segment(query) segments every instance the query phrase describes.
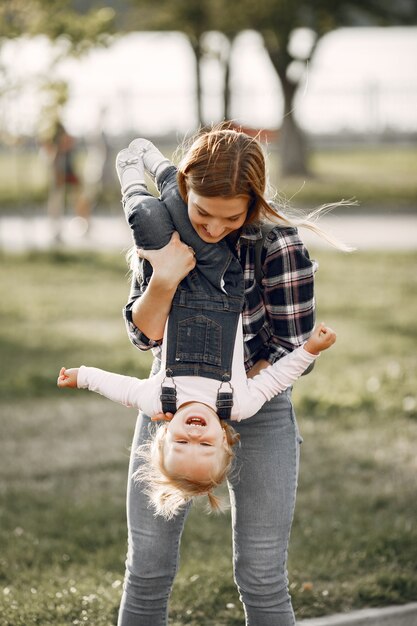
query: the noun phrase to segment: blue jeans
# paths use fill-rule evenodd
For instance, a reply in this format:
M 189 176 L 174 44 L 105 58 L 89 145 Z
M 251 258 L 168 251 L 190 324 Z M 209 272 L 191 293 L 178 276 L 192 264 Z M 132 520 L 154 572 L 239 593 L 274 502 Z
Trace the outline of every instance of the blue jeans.
M 179 194 L 176 177 L 176 168 L 172 166 L 165 170 L 157 179 L 157 185 L 161 192 L 160 199 L 156 198 L 144 188 L 139 188 L 123 197 L 123 205 L 128 223 L 133 232 L 136 247 L 147 249 L 160 249 L 168 243 L 174 230 L 178 231 L 182 241 L 194 249 L 197 263 L 196 267 L 181 283 L 183 289 L 193 291 L 200 289 L 208 294 L 225 293 L 234 297 L 240 297 L 243 305 L 244 282 L 242 268 L 239 261 L 230 248 L 225 238 L 214 245 L 203 241 L 196 232 L 189 219 L 187 206 Z
M 215 245 L 204 242 L 196 232 L 189 219 L 188 210 L 178 191 L 176 168 L 172 166 L 165 170 L 158 179 L 157 185 L 161 192 L 160 200 L 156 198 L 144 188 L 137 189 L 123 198 L 124 209 L 137 246 L 146 249 L 159 249 L 167 244 L 174 230 L 178 231 L 182 240 L 194 249 L 197 262 L 196 266 L 183 280 L 177 289 L 169 316 L 166 367 L 172 376 L 196 375 L 221 380 L 230 380 L 237 324 L 244 304 L 244 279 L 240 263 L 224 239 Z
M 229 483 L 232 512 L 234 569 L 235 580 L 244 606 L 247 626 L 293 626 L 295 621 L 288 590 L 286 566 L 288 544 L 294 509 L 298 472 L 300 438 L 291 402 L 291 393 L 287 391 L 265 404 L 259 413 L 248 420 L 234 424 L 242 439 L 236 457 L 237 470 Z M 141 463 L 135 456 L 135 449 L 148 438 L 149 417 L 139 415 L 133 443 L 128 485 L 128 550 L 124 591 L 119 614 L 118 626 L 166 626 L 169 596 L 177 569 L 181 536 L 189 508 L 185 509 L 171 521 L 166 521 L 161 517 L 154 517 L 140 486 L 133 483 L 131 476 Z

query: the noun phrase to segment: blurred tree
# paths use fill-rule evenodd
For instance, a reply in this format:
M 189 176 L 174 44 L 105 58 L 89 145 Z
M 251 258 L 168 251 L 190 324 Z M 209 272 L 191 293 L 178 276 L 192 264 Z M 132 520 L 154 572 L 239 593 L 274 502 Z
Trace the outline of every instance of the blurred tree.
M 304 137 L 293 116 L 294 98 L 304 76 L 304 71 L 320 38 L 333 29 L 344 26 L 405 24 L 416 23 L 417 13 L 416 0 L 342 0 L 256 0 L 241 0 L 235 3 L 224 0 L 107 0 L 107 6 L 98 8 L 94 0 L 4 0 L 0 5 L 0 40 L 25 34 L 33 35 L 42 33 L 63 43 L 64 54 L 80 54 L 93 45 L 106 43 L 110 32 L 158 30 L 179 30 L 187 35 L 196 58 L 196 101 L 198 122 L 203 125 L 201 66 L 202 59 L 209 53 L 204 35 L 213 30 L 223 33 L 227 41 L 217 53 L 224 68 L 224 116 L 230 118 L 230 67 L 231 51 L 235 37 L 244 30 L 253 29 L 262 35 L 265 47 L 281 83 L 284 99 L 284 114 L 280 137 L 283 174 L 307 174 L 307 163 Z M 294 43 L 299 29 L 308 29 L 311 44 L 301 52 Z
M 231 42 L 240 31 L 253 28 L 263 36 L 265 48 L 278 75 L 282 87 L 284 100 L 284 113 L 280 138 L 282 161 L 282 174 L 287 175 L 307 175 L 307 158 L 304 137 L 294 118 L 294 98 L 298 88 L 304 77 L 306 67 L 312 56 L 320 38 L 330 31 L 343 26 L 386 25 L 416 23 L 417 13 L 417 0 L 398 0 L 394 3 L 389 0 L 302 0 L 259 0 L 255 3 L 251 0 L 241 0 L 237 3 L 230 3 L 226 0 L 213 0 L 214 19 L 210 26 L 218 29 L 227 35 Z M 300 29 L 308 29 L 310 45 L 302 50 L 296 44 L 295 37 Z M 227 83 L 224 88 L 226 95 L 231 91 Z M 230 71 L 225 71 L 226 82 L 230 77 Z M 230 117 L 230 110 L 226 109 L 226 115 Z M 229 103 L 228 96 L 224 102 Z
M 115 11 L 111 6 L 96 8 L 89 6 L 89 2 L 83 3 L 83 9 L 77 6 L 76 0 L 3 0 L 0 5 L 0 47 L 5 40 L 26 36 L 46 35 L 50 40 L 60 43 L 54 49 L 54 55 L 51 59 L 48 70 L 43 78 L 38 76 L 34 79 L 38 88 L 45 91 L 47 95 L 47 103 L 43 110 L 41 124 L 47 127 L 40 131 L 47 134 L 55 125 L 68 98 L 68 87 L 63 81 L 54 79 L 52 70 L 55 64 L 64 57 L 71 55 L 80 56 L 94 46 L 107 44 L 111 33 L 115 31 Z M 2 74 L 1 78 L 0 95 L 15 90 L 23 89 L 27 84 L 27 80 L 20 84 L 11 73 L 7 77 L 5 68 L 0 68 Z
M 214 54 L 206 45 L 208 31 L 220 31 L 226 39 L 215 53 L 223 66 L 224 80 L 224 118 L 231 119 L 230 94 L 230 72 L 231 52 L 235 38 L 240 32 L 250 29 L 258 31 L 263 37 L 265 48 L 277 73 L 282 87 L 284 100 L 284 113 L 280 136 L 282 160 L 282 171 L 284 175 L 307 175 L 307 157 L 304 136 L 294 118 L 294 97 L 305 75 L 305 69 L 313 54 L 319 39 L 331 30 L 344 26 L 407 24 L 417 19 L 417 0 L 366 0 L 280 0 L 241 0 L 235 3 L 223 0 L 130 0 L 133 10 L 128 19 L 128 30 L 178 30 L 184 32 L 188 37 L 196 58 L 196 101 L 198 121 L 203 125 L 201 63 L 206 54 Z M 309 45 L 302 50 L 295 43 L 299 29 L 306 29 L 304 41 L 309 40 Z
M 52 40 L 62 39 L 66 46 L 66 52 L 74 54 L 80 54 L 93 45 L 107 43 L 108 35 L 114 30 L 115 10 L 111 7 L 91 8 L 82 12 L 73 6 L 71 0 L 3 0 L 0 6 L 0 44 L 2 39 L 8 39 L 25 35 L 32 36 L 43 34 L 47 36 Z
M 203 35 L 210 30 L 213 23 L 213 3 L 209 0 L 130 0 L 131 4 L 137 10 L 129 11 L 123 22 L 129 30 L 143 30 L 180 31 L 187 36 L 195 57 L 196 103 L 198 124 L 203 125 L 202 87 L 201 70 L 202 60 L 206 52 L 203 39 Z

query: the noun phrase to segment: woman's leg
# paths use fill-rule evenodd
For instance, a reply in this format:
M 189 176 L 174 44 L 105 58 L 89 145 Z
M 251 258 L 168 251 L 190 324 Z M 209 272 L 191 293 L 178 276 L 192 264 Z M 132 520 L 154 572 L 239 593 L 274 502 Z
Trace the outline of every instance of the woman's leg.
M 154 516 L 147 497 L 143 494 L 141 485 L 134 483 L 131 477 L 142 462 L 136 456 L 136 448 L 149 438 L 149 418 L 140 414 L 138 419 L 132 446 L 128 480 L 127 501 L 128 533 L 128 548 L 124 588 L 119 614 L 118 626 L 165 626 L 167 622 L 167 612 L 168 602 L 174 578 L 178 568 L 180 540 L 188 508 L 183 511 L 170 521 L 166 521 L 161 517 Z
M 245 610 L 247 626 L 293 626 L 295 621 L 289 594 L 286 566 L 288 545 L 295 503 L 298 469 L 300 437 L 292 408 L 290 390 L 278 396 L 265 405 L 257 415 L 235 426 L 241 437 L 241 446 L 237 453 L 236 470 L 229 483 L 232 507 L 234 562 L 235 578 Z

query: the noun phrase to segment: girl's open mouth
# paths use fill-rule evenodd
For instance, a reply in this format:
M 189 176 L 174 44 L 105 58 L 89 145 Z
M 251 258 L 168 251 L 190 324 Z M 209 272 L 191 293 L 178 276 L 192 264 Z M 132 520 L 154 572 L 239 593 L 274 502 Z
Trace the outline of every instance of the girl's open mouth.
M 190 417 L 186 420 L 186 424 L 188 425 L 205 426 L 207 425 L 205 420 L 201 417 Z

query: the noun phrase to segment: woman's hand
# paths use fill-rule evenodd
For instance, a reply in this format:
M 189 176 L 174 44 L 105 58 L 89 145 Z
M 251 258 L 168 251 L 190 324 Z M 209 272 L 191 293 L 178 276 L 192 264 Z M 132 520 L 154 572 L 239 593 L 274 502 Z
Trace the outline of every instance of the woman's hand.
M 165 246 L 158 250 L 148 250 L 138 249 L 137 253 L 139 257 L 147 260 L 152 266 L 153 270 L 152 281 L 162 287 L 169 289 L 175 289 L 178 285 L 196 265 L 195 253 L 192 248 L 181 241 L 178 232 L 175 231 L 172 235 L 170 242 Z
M 168 412 L 166 413 L 160 412 L 151 417 L 151 421 L 155 421 L 153 422 L 160 421 L 171 421 L 174 415 L 173 413 Z
M 247 378 L 254 378 L 257 374 L 261 373 L 259 372 L 270 365 L 270 364 L 267 360 L 263 359 L 261 359 L 255 363 L 250 369 L 247 373 Z
M 336 339 L 336 334 L 331 328 L 327 327 L 324 323 L 320 323 L 314 330 L 311 336 L 304 345 L 304 348 L 309 352 L 316 355 L 330 347 L 335 343 Z
M 181 241 L 178 233 L 174 232 L 169 243 L 159 250 L 138 250 L 138 255 L 151 263 L 153 271 L 148 287 L 140 298 L 136 299 L 132 308 L 132 321 L 149 339 L 160 341 L 163 337 L 166 321 L 170 312 L 174 295 L 181 280 L 195 267 L 196 263 L 193 249 Z
M 79 368 L 75 368 L 67 369 L 64 367 L 62 367 L 59 374 L 57 381 L 57 386 L 61 388 L 77 388 L 77 380 Z

